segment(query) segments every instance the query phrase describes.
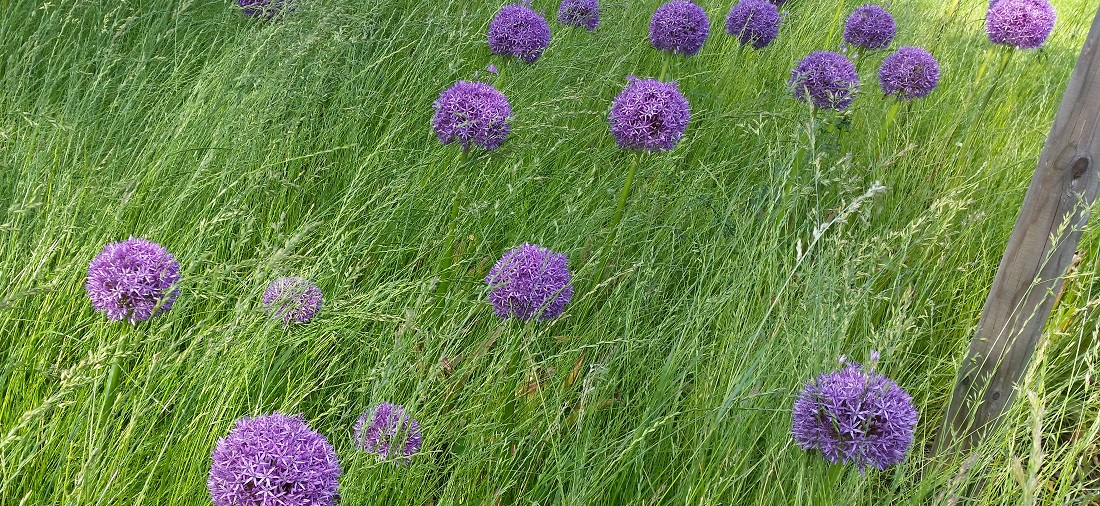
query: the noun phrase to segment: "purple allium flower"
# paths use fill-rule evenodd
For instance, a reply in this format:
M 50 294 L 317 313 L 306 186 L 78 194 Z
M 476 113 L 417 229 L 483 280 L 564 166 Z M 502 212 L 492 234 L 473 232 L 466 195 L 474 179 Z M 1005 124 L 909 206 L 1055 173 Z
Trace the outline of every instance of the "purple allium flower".
M 420 449 L 422 437 L 418 422 L 407 414 L 403 406 L 383 402 L 365 412 L 358 418 L 354 428 L 357 447 L 370 453 L 376 453 L 381 461 L 398 458 L 405 462 Z
M 726 19 L 726 33 L 737 37 L 742 45 L 751 45 L 757 50 L 770 44 L 777 37 L 781 19 L 776 5 L 766 0 L 742 0 L 732 7 Z
M 1047 39 L 1053 30 L 1056 20 L 1055 10 L 1047 0 L 1000 0 L 989 8 L 986 18 L 986 30 L 990 41 L 994 43 L 1014 46 L 1024 49 L 1034 49 L 1040 47 Z
M 238 5 L 246 15 L 254 17 L 269 19 L 273 18 L 278 15 L 289 12 L 293 10 L 293 0 L 238 0 Z
M 471 143 L 487 150 L 494 150 L 504 143 L 510 132 L 510 122 L 512 114 L 507 98 L 499 91 L 491 85 L 479 82 L 459 81 L 443 92 L 434 103 L 433 127 L 438 138 L 444 144 L 455 142 L 461 145 L 464 151 L 469 150 Z
M 706 40 L 709 33 L 709 20 L 704 10 L 693 2 L 682 0 L 675 0 L 664 4 L 657 9 L 652 16 L 649 30 L 650 42 L 656 49 L 690 56 L 696 54 L 701 48 Z
M 802 101 L 811 100 L 816 108 L 831 108 L 842 111 L 853 101 L 855 93 L 858 89 L 858 77 L 853 63 L 841 54 L 829 51 L 817 51 L 802 59 L 792 71 L 792 78 L 788 84 L 793 88 L 795 97 Z
M 488 30 L 488 43 L 493 54 L 511 55 L 530 63 L 538 59 L 550 43 L 550 30 L 547 21 L 539 14 L 526 5 L 516 4 L 502 7 L 491 21 Z
M 881 470 L 902 461 L 913 440 L 918 414 L 909 395 L 894 382 L 871 370 L 864 371 L 859 364 L 850 364 L 839 371 L 823 374 L 816 380 L 806 384 L 794 404 L 791 431 L 798 445 L 805 450 L 818 449 L 829 462 L 855 463 L 862 471 L 872 466 Z
M 126 320 L 133 324 L 170 310 L 180 292 L 174 285 L 180 280 L 180 264 L 161 245 L 144 239 L 132 237 L 125 241 L 108 244 L 89 264 L 86 282 L 86 290 L 95 311 L 106 313 L 109 320 L 116 321 Z
M 560 315 L 574 293 L 566 255 L 554 252 L 538 245 L 525 243 L 506 252 L 491 269 L 484 281 L 491 287 L 488 296 L 498 317 L 505 319 L 512 317 L 528 320 L 537 316 L 542 320 L 550 320 Z
M 212 463 L 207 484 L 214 506 L 262 505 L 267 506 L 329 506 L 334 505 L 341 469 L 333 448 L 324 436 L 310 429 L 301 418 L 275 413 L 270 415 L 240 419 L 226 437 L 219 439 L 212 455 Z
M 888 46 L 892 41 L 896 32 L 896 24 L 889 12 L 877 5 L 865 5 L 856 9 L 846 20 L 843 35 L 844 41 L 848 44 L 868 49 L 879 49 Z
M 309 280 L 298 277 L 279 277 L 268 286 L 262 298 L 262 303 L 270 309 L 273 318 L 280 319 L 286 324 L 293 322 L 305 323 L 310 321 L 316 314 L 322 306 L 322 293 L 318 287 Z
M 940 75 L 938 62 L 930 53 L 922 48 L 913 46 L 904 46 L 884 60 L 878 72 L 880 86 L 886 95 L 895 95 L 901 98 L 910 99 L 920 98 L 929 94 L 937 85 Z
M 599 5 L 598 0 L 562 0 L 559 7 L 557 20 L 564 24 L 586 28 L 588 30 L 594 30 L 598 27 L 600 19 Z
M 631 150 L 660 152 L 671 150 L 682 136 L 689 122 L 691 114 L 688 100 L 679 92 L 677 83 L 673 82 L 666 83 L 651 79 L 640 79 L 629 75 L 627 87 L 614 99 L 609 116 L 610 130 L 620 147 Z

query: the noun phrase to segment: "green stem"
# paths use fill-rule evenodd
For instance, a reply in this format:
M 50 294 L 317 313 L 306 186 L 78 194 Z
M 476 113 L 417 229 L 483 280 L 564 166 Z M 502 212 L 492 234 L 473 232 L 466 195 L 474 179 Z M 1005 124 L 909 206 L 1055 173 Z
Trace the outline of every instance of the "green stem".
M 106 423 L 114 404 L 121 373 L 121 352 L 127 348 L 127 340 L 128 330 L 122 334 L 116 347 L 116 353 L 113 358 L 111 363 L 105 388 L 103 401 L 97 419 L 96 427 L 104 427 Z
M 658 80 L 664 82 L 667 76 L 671 58 L 670 55 L 663 51 L 661 52 L 662 58 L 662 69 Z
M 627 178 L 621 191 L 616 211 L 611 224 L 611 228 L 614 229 L 618 226 L 623 216 L 626 205 L 636 173 L 638 168 L 641 155 L 636 155 L 627 175 Z

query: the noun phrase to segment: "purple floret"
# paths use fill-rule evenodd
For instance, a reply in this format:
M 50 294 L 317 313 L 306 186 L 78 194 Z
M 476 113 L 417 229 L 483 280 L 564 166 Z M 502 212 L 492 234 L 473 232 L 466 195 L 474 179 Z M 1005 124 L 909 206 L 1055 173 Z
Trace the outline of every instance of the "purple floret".
M 666 3 L 659 7 L 652 15 L 649 32 L 651 44 L 658 50 L 667 51 L 688 56 L 696 54 L 702 47 L 707 38 L 709 31 L 709 20 L 704 10 L 693 2 L 677 0 Z
M 176 285 L 180 279 L 180 265 L 162 245 L 140 238 L 131 238 L 125 241 L 109 244 L 89 264 L 86 282 L 86 290 L 95 311 L 105 313 L 109 320 L 116 321 L 126 320 L 133 324 L 143 321 L 170 310 L 180 292 Z
M 318 287 L 309 280 L 298 277 L 281 277 L 274 280 L 267 288 L 262 298 L 263 305 L 268 307 L 273 318 L 282 320 L 286 324 L 293 322 L 305 323 L 310 321 L 316 314 L 322 306 L 322 293 Z
M 502 7 L 494 17 L 490 23 L 487 35 L 489 47 L 494 54 L 509 55 L 530 63 L 538 59 L 550 43 L 550 31 L 548 23 L 543 17 L 526 5 L 516 4 Z
M 880 86 L 886 95 L 894 95 L 904 99 L 913 99 L 927 96 L 937 85 L 940 75 L 940 70 L 937 60 L 927 51 L 920 47 L 904 46 L 884 60 L 878 72 Z
M 679 91 L 677 83 L 673 82 L 666 83 L 651 79 L 639 79 L 630 75 L 626 88 L 614 99 L 609 116 L 610 130 L 619 146 L 626 149 L 641 151 L 660 152 L 671 150 L 682 136 L 690 120 L 691 113 L 688 101 Z
M 240 419 L 226 437 L 219 439 L 212 455 L 212 463 L 207 484 L 214 506 L 241 506 L 245 505 L 266 506 L 332 506 L 336 501 L 340 466 L 333 448 L 323 435 L 311 430 L 301 418 L 275 413 L 270 415 Z
M 270 19 L 280 14 L 292 11 L 294 6 L 294 0 L 238 0 L 238 5 L 246 15 L 259 18 Z
M 1056 13 L 1048 0 L 1000 0 L 989 8 L 986 19 L 986 29 L 990 42 L 1013 46 L 1024 49 L 1034 49 L 1043 45 L 1053 30 L 1056 20 Z
M 777 37 L 781 19 L 776 5 L 766 0 L 743 0 L 732 7 L 726 19 L 726 33 L 737 37 L 742 45 L 751 45 L 756 49 L 760 49 L 770 44 Z
M 505 319 L 512 317 L 527 321 L 537 316 L 542 320 L 551 320 L 560 315 L 572 297 L 573 289 L 566 256 L 537 245 L 526 243 L 506 252 L 490 271 L 485 280 L 490 289 L 488 296 L 498 317 Z
M 510 122 L 512 114 L 508 100 L 501 92 L 489 84 L 478 82 L 459 81 L 442 93 L 434 103 L 433 127 L 440 142 L 446 144 L 457 142 L 466 152 L 472 144 L 487 150 L 496 149 L 504 143 L 510 132 Z
M 377 454 L 379 459 L 384 461 L 394 459 L 407 463 L 410 457 L 421 448 L 422 435 L 417 421 L 407 414 L 403 406 L 383 402 L 362 414 L 357 420 L 354 430 L 357 447 L 367 452 Z
M 858 77 L 853 63 L 841 54 L 829 51 L 817 51 L 802 59 L 792 71 L 792 78 L 789 83 L 796 98 L 802 101 L 811 101 L 815 107 L 842 110 L 850 105 L 858 88 Z
M 896 31 L 896 24 L 890 13 L 880 6 L 874 5 L 865 5 L 856 9 L 846 21 L 843 36 L 844 41 L 848 44 L 868 49 L 878 49 L 887 47 L 893 41 Z
M 909 395 L 894 382 L 875 372 L 863 370 L 859 364 L 851 364 L 842 370 L 825 374 L 805 385 L 793 407 L 791 432 L 798 445 L 805 450 L 818 450 L 832 463 L 854 463 L 862 472 L 869 467 L 884 469 L 903 460 L 913 440 L 918 414 Z
M 600 19 L 600 13 L 598 0 L 562 0 L 559 7 L 557 19 L 560 23 L 585 28 L 588 30 L 594 30 L 598 27 Z

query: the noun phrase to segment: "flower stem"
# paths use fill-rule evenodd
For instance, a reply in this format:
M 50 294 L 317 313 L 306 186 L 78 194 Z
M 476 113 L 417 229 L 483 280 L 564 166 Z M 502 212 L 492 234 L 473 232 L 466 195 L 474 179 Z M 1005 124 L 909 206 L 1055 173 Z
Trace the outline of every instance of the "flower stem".
M 616 211 L 611 224 L 611 228 L 614 229 L 618 226 L 623 216 L 626 205 L 636 173 L 638 168 L 641 155 L 635 156 L 627 175 L 627 178 L 621 191 Z

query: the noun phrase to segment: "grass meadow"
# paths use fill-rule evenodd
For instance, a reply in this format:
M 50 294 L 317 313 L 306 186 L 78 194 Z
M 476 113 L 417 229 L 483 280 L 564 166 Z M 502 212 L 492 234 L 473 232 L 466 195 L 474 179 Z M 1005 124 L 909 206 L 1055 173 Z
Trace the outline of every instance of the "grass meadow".
M 340 504 L 794 504 L 1088 504 L 1100 501 L 1099 234 L 1095 219 L 1081 242 L 1081 255 L 1005 424 L 971 454 L 940 460 L 931 455 L 953 382 L 1096 5 L 1084 0 L 1052 0 L 1060 19 L 1043 50 L 1018 51 L 990 45 L 983 30 L 984 2 L 911 0 L 890 5 L 900 27 L 893 46 L 922 45 L 940 59 L 943 79 L 930 97 L 898 106 L 880 93 L 875 72 L 889 50 L 857 55 L 862 88 L 848 113 L 812 112 L 785 87 L 794 63 L 813 50 L 839 48 L 844 17 L 862 2 L 791 0 L 776 44 L 754 52 L 721 33 L 731 1 L 701 0 L 712 21 L 711 38 L 694 58 L 668 57 L 650 48 L 645 29 L 658 0 L 604 0 L 602 27 L 592 33 L 551 22 L 552 45 L 534 65 L 490 55 L 484 33 L 500 2 L 397 0 L 301 0 L 298 10 L 278 23 L 249 20 L 225 0 L 0 0 L 0 505 L 210 505 L 205 483 L 214 444 L 238 418 L 276 411 L 300 414 L 330 440 L 341 459 Z M 838 367 L 841 355 L 860 361 L 881 351 L 878 369 L 910 393 L 921 414 L 908 460 L 881 472 L 834 465 L 798 448 L 790 436 L 791 405 L 805 381 Z M 110 322 L 93 311 L 83 289 L 88 263 L 107 244 L 134 235 L 162 243 L 182 264 L 181 296 L 170 313 L 137 325 Z M 609 224 L 634 153 L 619 149 L 608 132 L 607 112 L 629 75 L 659 77 L 677 80 L 692 109 L 691 123 L 676 150 L 642 157 L 624 217 L 615 234 Z M 568 254 L 576 292 L 564 315 L 550 323 L 500 321 L 485 298 L 485 273 L 502 252 L 528 240 Z M 512 137 L 500 150 L 460 158 L 458 146 L 440 146 L 430 127 L 433 100 L 453 82 L 476 76 L 505 92 L 515 113 Z M 382 400 L 405 405 L 423 429 L 423 450 L 405 467 L 355 451 L 351 427 L 362 410 Z M 284 327 L 263 313 L 259 301 L 267 282 L 279 275 L 309 276 L 324 290 L 325 305 L 313 323 Z M 533 0 L 552 17 L 558 2 Z

